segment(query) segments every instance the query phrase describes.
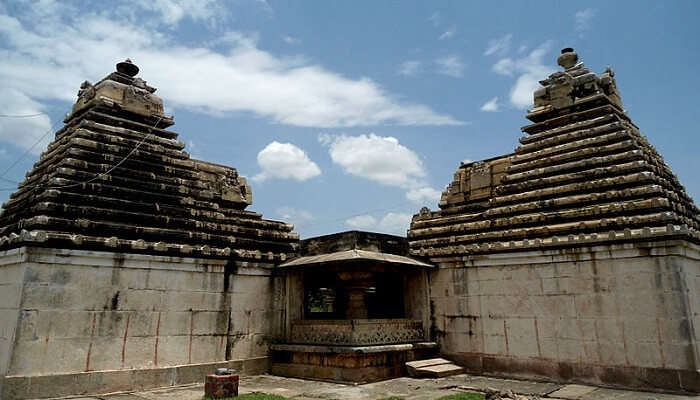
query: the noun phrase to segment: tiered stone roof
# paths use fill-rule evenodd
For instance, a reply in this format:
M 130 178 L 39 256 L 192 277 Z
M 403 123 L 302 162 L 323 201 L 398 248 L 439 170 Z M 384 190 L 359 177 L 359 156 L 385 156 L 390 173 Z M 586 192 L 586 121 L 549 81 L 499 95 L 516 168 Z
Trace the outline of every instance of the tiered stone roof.
M 174 123 L 172 117 L 164 116 L 162 100 L 153 93 L 157 90 L 136 76 L 138 68 L 128 60 L 117 65 L 116 71 L 94 85 L 86 81 L 81 86 L 78 100 L 53 141 L 3 207 L 0 217 L 0 251 L 27 245 L 36 246 L 100 250 L 180 256 L 228 258 L 235 260 L 277 263 L 286 259 L 298 248 L 298 234 L 292 232 L 293 226 L 282 222 L 263 220 L 261 214 L 244 210 L 252 201 L 251 188 L 235 169 L 190 158 L 177 134 L 166 129 Z
M 680 238 L 700 243 L 700 213 L 671 170 L 623 110 L 613 71 L 609 67 L 600 77 L 586 68 L 572 49 L 564 49 L 558 61 L 564 69 L 549 76 L 534 94 L 534 108 L 525 116 L 534 123 L 522 128 L 525 135 L 515 153 L 483 161 L 461 165 L 441 199 L 439 212 L 425 209 L 414 216 L 408 236 L 412 255 L 435 257 L 497 252 Z

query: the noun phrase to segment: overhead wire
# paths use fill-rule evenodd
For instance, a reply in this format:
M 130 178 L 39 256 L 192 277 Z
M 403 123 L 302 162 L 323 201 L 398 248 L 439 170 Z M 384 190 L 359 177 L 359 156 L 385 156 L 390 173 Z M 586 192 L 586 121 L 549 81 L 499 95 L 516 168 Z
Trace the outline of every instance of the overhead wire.
M 76 187 L 93 182 L 94 181 L 108 175 L 125 162 L 135 153 L 146 140 L 153 136 L 153 128 L 154 130 L 163 118 L 159 116 L 153 127 L 149 129 L 150 131 L 134 148 L 115 165 L 105 172 L 97 174 L 92 178 L 88 180 L 72 184 L 64 185 L 59 185 L 45 186 L 45 189 L 59 189 Z M 18 188 L 0 188 L 0 191 L 6 191 L 15 190 Z M 31 188 L 44 186 L 40 184 L 33 185 L 23 186 Z M 38 142 L 25 152 L 25 156 L 33 147 L 35 147 Z M 14 166 L 19 161 L 16 161 L 10 168 Z

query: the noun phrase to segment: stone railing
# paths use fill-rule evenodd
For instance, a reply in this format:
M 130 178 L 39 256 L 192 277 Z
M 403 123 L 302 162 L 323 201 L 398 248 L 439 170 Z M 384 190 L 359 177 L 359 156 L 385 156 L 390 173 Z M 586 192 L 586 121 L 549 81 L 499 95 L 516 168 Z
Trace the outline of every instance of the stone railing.
M 416 342 L 424 340 L 424 333 L 421 321 L 408 319 L 354 319 L 350 320 L 297 320 L 292 325 L 290 342 L 301 344 L 336 345 L 351 345 L 355 346 L 405 343 Z

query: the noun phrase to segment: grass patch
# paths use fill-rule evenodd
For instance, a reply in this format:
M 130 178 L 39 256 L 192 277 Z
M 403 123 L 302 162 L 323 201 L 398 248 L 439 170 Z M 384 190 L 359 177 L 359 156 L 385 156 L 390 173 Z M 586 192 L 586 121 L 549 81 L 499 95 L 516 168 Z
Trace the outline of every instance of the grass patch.
M 391 397 L 390 397 L 379 399 L 380 400 L 404 400 L 404 398 L 402 397 L 393 396 Z
M 436 400 L 483 400 L 485 399 L 485 395 L 480 393 L 461 393 L 459 394 L 455 394 L 441 397 Z

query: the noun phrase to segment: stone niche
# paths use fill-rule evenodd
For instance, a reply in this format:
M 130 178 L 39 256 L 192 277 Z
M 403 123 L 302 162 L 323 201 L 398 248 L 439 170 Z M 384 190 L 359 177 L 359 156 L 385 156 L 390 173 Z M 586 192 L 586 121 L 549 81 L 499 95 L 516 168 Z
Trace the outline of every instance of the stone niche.
M 351 382 L 368 382 L 403 375 L 405 362 L 433 354 L 436 344 L 429 342 L 429 314 L 427 284 L 427 271 L 432 266 L 406 256 L 407 248 L 405 238 L 388 235 L 352 231 L 302 241 L 300 257 L 283 264 L 277 269 L 283 273 L 286 283 L 287 314 L 284 341 L 273 346 L 273 374 Z

